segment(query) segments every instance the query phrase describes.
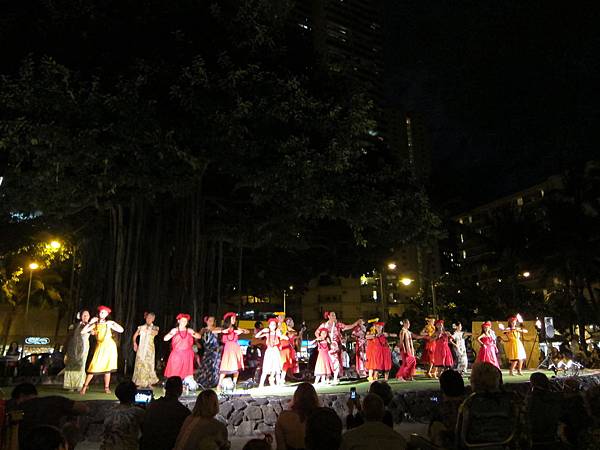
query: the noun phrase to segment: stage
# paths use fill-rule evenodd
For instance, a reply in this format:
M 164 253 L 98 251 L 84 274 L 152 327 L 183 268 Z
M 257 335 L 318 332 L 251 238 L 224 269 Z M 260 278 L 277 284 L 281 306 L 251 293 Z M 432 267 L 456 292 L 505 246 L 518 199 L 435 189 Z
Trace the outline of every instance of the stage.
M 115 394 L 104 394 L 101 384 L 92 384 L 87 394 L 83 396 L 76 392 L 64 391 L 61 386 L 53 384 L 38 384 L 37 388 L 40 396 L 61 395 L 76 401 L 109 400 L 116 400 Z M 285 386 L 266 386 L 262 389 L 256 388 L 244 389 L 245 382 L 240 382 L 236 390 L 232 392 L 224 392 L 223 396 L 231 397 L 248 396 L 254 398 L 277 397 L 291 397 L 300 382 L 287 382 Z M 414 381 L 403 382 L 392 378 L 388 381 L 394 392 L 439 391 L 439 380 L 428 378 L 421 374 L 417 374 Z M 337 385 L 314 385 L 319 395 L 345 394 L 349 393 L 350 387 L 355 387 L 359 394 L 364 394 L 368 391 L 370 384 L 365 378 L 361 380 L 343 380 Z M 522 383 L 527 382 L 533 370 L 525 370 L 522 376 L 510 376 L 507 370 L 502 370 L 504 384 Z M 0 389 L 0 397 L 9 398 L 12 387 L 3 385 Z M 196 398 L 198 392 L 190 392 L 183 395 L 182 400 L 188 401 Z M 154 397 L 159 397 L 163 395 L 163 390 L 161 386 L 154 386 Z M 585 370 L 581 376 L 593 374 L 599 372 L 594 370 Z M 552 371 L 541 370 L 550 378 L 555 375 Z M 469 374 L 464 375 L 465 385 L 469 386 Z M 112 388 L 114 391 L 114 383 Z

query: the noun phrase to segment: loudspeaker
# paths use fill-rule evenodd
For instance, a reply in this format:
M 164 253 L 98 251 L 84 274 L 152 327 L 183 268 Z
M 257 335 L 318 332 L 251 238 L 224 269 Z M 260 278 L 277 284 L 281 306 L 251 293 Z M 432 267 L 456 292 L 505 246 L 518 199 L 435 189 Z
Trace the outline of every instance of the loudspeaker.
M 547 338 L 551 338 L 554 337 L 555 331 L 553 324 L 553 318 L 551 317 L 544 317 L 544 328 L 545 334 Z

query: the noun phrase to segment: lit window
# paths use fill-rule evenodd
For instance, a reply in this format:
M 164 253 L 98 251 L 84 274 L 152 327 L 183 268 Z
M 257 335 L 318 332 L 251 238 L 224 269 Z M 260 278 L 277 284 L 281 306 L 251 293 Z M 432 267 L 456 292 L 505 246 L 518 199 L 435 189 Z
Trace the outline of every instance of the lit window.
M 468 218 L 469 223 L 472 223 L 473 222 L 473 218 L 474 217 L 470 216 Z
M 464 223 L 463 218 L 459 218 L 459 223 L 462 224 Z
M 523 206 L 524 202 L 523 197 L 518 197 L 516 200 L 517 205 L 519 206 Z
M 305 24 L 300 23 L 298 24 L 299 26 L 300 27 L 306 30 L 309 30 L 309 26 Z
M 464 243 L 464 237 L 462 233 L 460 235 L 460 239 L 461 243 Z
M 463 250 L 462 253 L 463 259 L 466 259 L 467 257 L 467 255 L 466 250 Z
M 544 197 L 545 193 L 543 189 L 541 189 L 540 192 L 540 194 L 542 198 Z

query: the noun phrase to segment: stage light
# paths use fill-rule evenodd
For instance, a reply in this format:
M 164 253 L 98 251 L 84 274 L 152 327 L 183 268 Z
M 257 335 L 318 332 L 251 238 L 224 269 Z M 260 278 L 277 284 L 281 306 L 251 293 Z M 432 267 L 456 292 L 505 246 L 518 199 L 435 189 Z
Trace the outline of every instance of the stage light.
M 400 282 L 405 286 L 410 286 L 412 284 L 413 280 L 407 277 L 404 277 L 400 279 Z
M 61 243 L 58 241 L 54 240 L 50 242 L 50 246 L 51 248 L 56 250 L 60 248 L 61 247 Z
M 39 268 L 39 265 L 37 263 L 33 262 L 29 264 L 29 269 L 31 270 L 35 270 Z

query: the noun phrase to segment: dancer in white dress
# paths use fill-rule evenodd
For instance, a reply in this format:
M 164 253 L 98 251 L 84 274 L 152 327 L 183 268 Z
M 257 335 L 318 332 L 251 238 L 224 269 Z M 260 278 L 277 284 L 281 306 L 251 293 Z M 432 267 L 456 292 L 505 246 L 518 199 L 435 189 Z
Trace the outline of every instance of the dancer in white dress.
M 456 322 L 453 326 L 454 332 L 452 336 L 454 340 L 452 343 L 456 350 L 457 364 L 456 370 L 461 374 L 465 373 L 468 367 L 468 361 L 466 347 L 465 342 L 465 338 L 472 335 L 472 333 L 462 331 L 462 325 L 460 322 Z

